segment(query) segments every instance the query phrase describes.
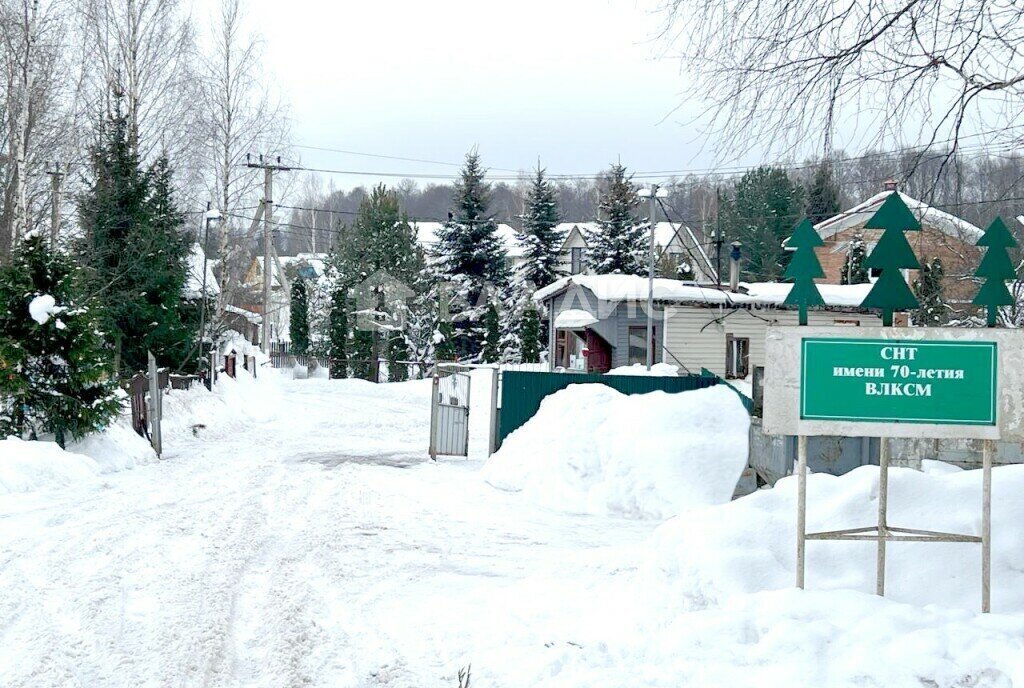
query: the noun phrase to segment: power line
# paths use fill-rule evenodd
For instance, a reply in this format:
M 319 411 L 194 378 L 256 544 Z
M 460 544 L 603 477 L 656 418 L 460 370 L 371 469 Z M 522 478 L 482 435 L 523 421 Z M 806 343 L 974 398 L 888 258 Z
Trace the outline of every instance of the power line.
M 699 168 L 638 171 L 631 176 L 635 179 L 662 179 L 677 176 L 695 175 L 712 176 L 731 176 L 757 166 L 774 166 L 792 171 L 815 168 L 823 160 L 805 163 L 762 163 L 754 165 L 719 166 L 712 168 Z M 926 146 L 908 146 L 882 151 L 873 151 L 860 155 L 826 159 L 825 161 L 835 163 L 851 162 L 906 153 L 920 153 L 922 161 L 930 159 L 943 159 L 954 151 L 938 151 L 931 153 L 927 152 L 935 146 L 977 137 L 1003 133 L 1024 127 L 1023 123 L 954 138 L 931 142 Z M 376 172 L 372 171 L 294 166 L 295 170 L 328 174 L 435 180 L 450 180 L 458 178 L 458 174 L 401 172 Z M 989 152 L 993 157 L 1001 157 L 996 153 L 1012 153 L 1015 148 L 1012 141 L 997 145 L 981 144 L 965 146 L 956 145 L 957 154 Z M 604 173 L 548 173 L 547 178 L 555 180 L 600 179 Z M 520 181 L 527 172 L 498 168 L 490 168 L 514 173 L 510 175 L 489 175 L 489 179 L 496 181 Z M 374 157 L 451 165 L 457 164 L 373 154 L 365 154 Z
M 458 163 L 417 158 L 406 157 L 383 154 L 368 153 L 327 147 L 323 147 L 295 144 L 293 144 L 294 147 L 309 150 L 342 154 L 348 155 L 391 160 L 448 166 L 459 168 L 462 167 L 463 163 Z M 489 169 L 517 173 L 517 170 L 493 167 Z

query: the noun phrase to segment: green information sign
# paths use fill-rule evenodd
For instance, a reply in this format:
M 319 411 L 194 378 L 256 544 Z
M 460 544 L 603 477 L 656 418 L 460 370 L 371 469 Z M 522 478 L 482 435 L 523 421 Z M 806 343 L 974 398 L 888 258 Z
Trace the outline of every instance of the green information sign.
M 970 425 L 996 425 L 997 355 L 995 342 L 964 342 L 829 338 L 803 338 L 801 357 L 801 389 L 800 410 L 802 420 L 821 420 Z

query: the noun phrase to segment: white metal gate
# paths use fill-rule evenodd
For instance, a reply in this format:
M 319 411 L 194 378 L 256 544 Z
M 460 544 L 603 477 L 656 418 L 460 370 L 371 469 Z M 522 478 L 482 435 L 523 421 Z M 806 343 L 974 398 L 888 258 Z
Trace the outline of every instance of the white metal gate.
M 439 364 L 435 369 L 432 388 L 430 449 L 431 458 L 438 455 L 467 456 L 468 450 L 470 383 L 469 368 L 453 364 Z

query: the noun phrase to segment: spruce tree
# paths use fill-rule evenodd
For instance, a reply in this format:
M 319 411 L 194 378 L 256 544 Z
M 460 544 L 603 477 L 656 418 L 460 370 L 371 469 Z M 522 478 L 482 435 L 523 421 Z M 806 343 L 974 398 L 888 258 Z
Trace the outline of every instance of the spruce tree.
M 113 337 L 121 371 L 143 370 L 147 363 L 147 351 L 152 351 L 160 364 L 180 367 L 188 356 L 195 333 L 183 319 L 181 294 L 186 281 L 190 241 L 182 225 L 182 215 L 176 210 L 172 192 L 171 170 L 165 158 L 160 158 L 149 170 L 143 170 L 136 150 L 130 141 L 127 118 L 118 111 L 101 126 L 98 140 L 91 150 L 91 183 L 79 201 L 79 220 L 84 235 L 76 247 L 81 255 L 89 293 L 101 300 L 102 326 Z
M 400 330 L 389 332 L 386 343 L 386 357 L 388 368 L 388 382 L 401 382 L 409 379 L 408 368 L 409 351 L 404 333 Z
M 500 359 L 499 345 L 500 347 L 500 326 L 498 310 L 492 302 L 487 308 L 484 317 L 484 327 L 485 335 L 482 353 L 482 361 L 485 363 L 498 363 Z
M 840 191 L 834 175 L 834 169 L 831 162 L 826 160 L 817 166 L 813 179 L 806 192 L 807 200 L 806 213 L 811 223 L 815 225 L 838 214 L 840 210 Z
M 329 364 L 329 372 L 332 379 L 348 378 L 348 359 L 347 355 L 349 331 L 348 320 L 348 307 L 347 290 L 342 287 L 336 287 L 331 294 L 331 306 L 329 318 L 328 348 Z
M 422 254 L 417 245 L 414 229 L 400 210 L 397 194 L 383 185 L 378 185 L 360 203 L 359 211 L 352 225 L 346 228 L 331 260 L 331 267 L 339 287 L 357 294 L 355 309 L 372 310 L 375 315 L 359 315 L 354 322 L 354 335 L 350 342 L 349 360 L 353 376 L 373 380 L 376 363 L 373 359 L 382 353 L 386 358 L 391 345 L 383 334 L 403 327 L 407 321 L 409 305 L 405 300 L 416 294 L 411 285 L 418 283 L 423 267 Z M 371 298 L 373 303 L 360 303 Z
M 373 381 L 377 366 L 375 342 L 375 331 L 357 327 L 354 332 L 349 351 L 349 362 L 353 377 Z
M 741 276 L 747 281 L 777 281 L 784 275 L 789 255 L 783 248 L 783 243 L 800 216 L 803 205 L 803 187 L 790 179 L 784 168 L 761 167 L 744 174 L 736 185 L 733 198 L 722 198 L 721 227 L 727 242 L 741 241 L 746 257 Z
M 920 272 L 914 288 L 920 306 L 914 312 L 913 321 L 915 325 L 926 326 L 939 326 L 947 322 L 950 309 L 944 298 L 943 285 L 944 270 L 940 258 L 935 258 L 931 261 L 922 263 Z
M 985 255 L 974 275 L 986 280 L 971 303 L 975 305 L 987 307 L 987 327 L 996 326 L 999 307 L 1014 304 L 1014 299 L 1006 285 L 1006 280 L 1016 279 L 1017 275 L 1007 250 L 1017 246 L 1017 242 L 1001 218 L 996 217 L 975 245 L 987 248 Z
M 539 313 L 535 307 L 529 307 L 524 312 L 521 320 L 520 341 L 521 363 L 536 363 L 540 362 L 541 336 L 541 323 Z
M 298 356 L 305 356 L 308 352 L 310 341 L 310 334 L 307 287 L 304 279 L 300 277 L 293 281 L 291 289 L 289 330 L 291 343 L 290 348 L 291 353 Z
M 35 438 L 44 433 L 52 433 L 61 447 L 68 440 L 102 429 L 116 417 L 120 407 L 116 386 L 108 377 L 109 350 L 105 349 L 94 311 L 83 304 L 73 265 L 66 256 L 50 250 L 42 237 L 32 234 L 19 245 L 9 265 L 0 272 L 0 437 L 11 435 Z
M 453 361 L 457 358 L 455 343 L 455 331 L 451 321 L 446 318 L 442 318 L 438 323 L 433 335 L 434 347 L 434 353 L 436 361 Z
M 489 190 L 478 154 L 472 151 L 466 157 L 466 161 L 455 189 L 454 207 L 450 217 L 438 230 L 431 265 L 437 288 L 452 290 L 452 297 L 449 301 L 455 352 L 462 358 L 477 358 L 482 350 L 484 337 L 483 318 L 487 308 L 488 290 L 504 290 L 509 285 L 509 273 L 506 263 L 506 253 L 497 233 L 497 223 L 488 214 Z
M 880 270 L 881 274 L 862 304 L 862 308 L 876 308 L 882 310 L 883 325 L 892 327 L 894 311 L 916 309 L 919 304 L 901 273 L 901 269 L 919 269 L 920 265 L 903 231 L 920 230 L 920 225 L 898 194 L 894 193 L 887 197 L 880 208 L 865 224 L 866 229 L 884 229 L 882 235 L 865 263 L 865 267 Z
M 597 229 L 585 231 L 585 238 L 587 243 L 586 258 L 588 265 L 598 274 L 613 274 L 646 275 L 649 226 L 637 219 L 639 200 L 636 187 L 627 174 L 626 168 L 620 164 L 614 164 L 605 176 L 599 204 L 599 216 L 596 221 Z
M 544 170 L 538 166 L 526 196 L 526 209 L 523 219 L 522 230 L 517 237 L 523 249 L 523 260 L 514 279 L 517 284 L 531 283 L 537 288 L 547 286 L 562 276 L 559 250 L 565 239 L 564 233 L 558 230 L 557 226 L 560 221 L 555 189 L 544 175 Z
M 525 197 L 526 208 L 523 217 L 523 230 L 516 236 L 524 251 L 523 260 L 517 267 L 510 287 L 503 296 L 502 331 L 499 347 L 499 361 L 507 363 L 517 363 L 522 361 L 521 341 L 524 316 L 528 308 L 532 307 L 532 295 L 537 288 L 549 285 L 563 275 L 559 251 L 565 239 L 565 234 L 557 229 L 559 218 L 555 187 L 544 177 L 544 170 L 538 167 Z
M 866 244 L 862 235 L 854 235 L 849 245 L 848 255 L 844 264 L 841 276 L 841 284 L 847 285 L 869 283 L 869 272 L 865 265 L 867 254 Z

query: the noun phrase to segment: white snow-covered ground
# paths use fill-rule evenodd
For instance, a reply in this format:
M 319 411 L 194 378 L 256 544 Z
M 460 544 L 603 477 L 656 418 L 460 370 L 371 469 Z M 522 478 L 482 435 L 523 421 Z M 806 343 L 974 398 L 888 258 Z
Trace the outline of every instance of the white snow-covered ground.
M 362 381 L 282 380 L 261 371 L 261 381 L 225 382 L 216 395 L 196 390 L 167 397 L 164 461 L 0 496 L 0 687 L 82 686 L 455 687 L 458 669 L 472 663 L 472 687 L 577 686 L 997 686 L 1024 685 L 1024 511 L 1017 496 L 1024 488 L 1024 467 L 996 469 L 994 615 L 975 614 L 977 545 L 941 545 L 934 555 L 890 545 L 893 600 L 871 596 L 870 555 L 860 544 L 811 543 L 807 592 L 791 589 L 793 487 L 788 482 L 733 502 L 696 508 L 666 522 L 571 514 L 489 486 L 481 476 L 488 418 L 476 407 L 471 417 L 471 460 L 426 460 L 429 382 L 376 385 Z M 893 513 L 911 527 L 925 518 L 966 532 L 977 531 L 976 473 L 893 471 Z M 814 529 L 870 516 L 876 472 L 866 467 L 840 479 L 814 475 L 810 483 Z M 474 373 L 473 400 L 487 402 L 489 371 Z

